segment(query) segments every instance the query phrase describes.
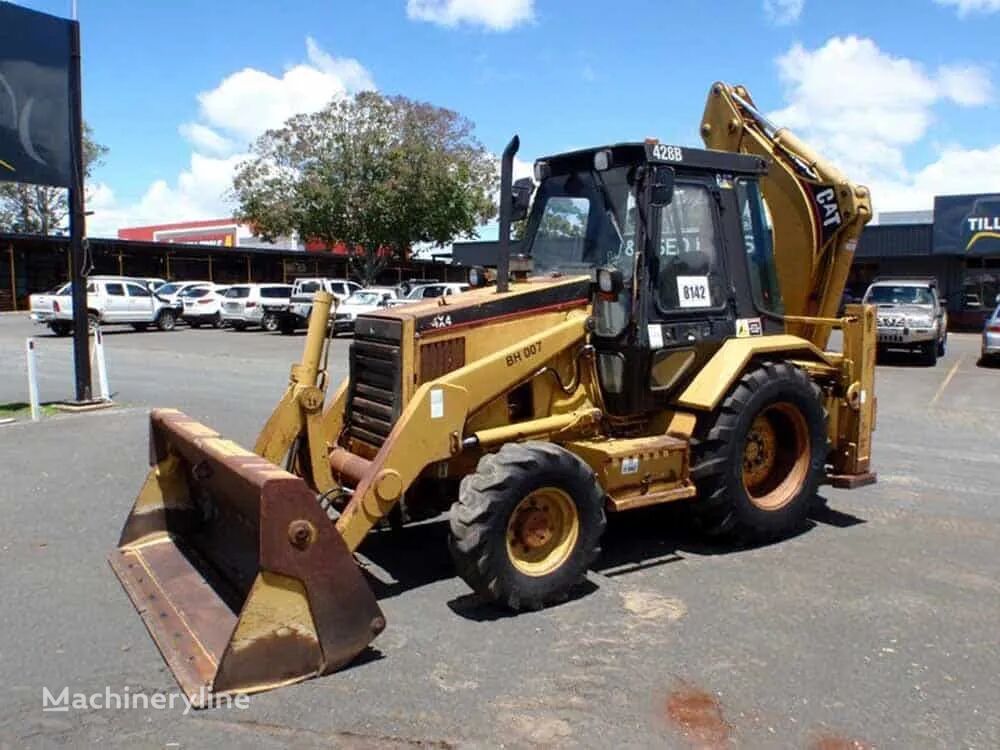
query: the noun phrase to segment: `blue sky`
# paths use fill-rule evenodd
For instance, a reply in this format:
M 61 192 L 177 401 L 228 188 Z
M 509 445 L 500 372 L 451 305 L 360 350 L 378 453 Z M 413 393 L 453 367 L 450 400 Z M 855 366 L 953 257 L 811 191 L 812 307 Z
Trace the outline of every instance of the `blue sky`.
M 83 44 L 85 117 L 111 153 L 94 180 L 92 234 L 109 234 L 119 225 L 210 217 L 227 213 L 220 195 L 252 136 L 298 110 L 317 109 L 328 97 L 370 87 L 452 108 L 471 118 L 485 146 L 498 152 L 512 132 L 520 132 L 524 161 L 557 150 L 654 135 L 666 141 L 695 145 L 705 94 L 714 79 L 746 84 L 760 107 L 824 150 L 854 178 L 870 183 L 877 209 L 926 208 L 935 193 L 1000 189 L 1000 111 L 997 100 L 1000 0 L 900 0 L 896 2 L 795 0 L 616 0 L 388 0 L 358 1 L 182 0 L 79 0 Z M 21 0 L 23 6 L 68 16 L 70 0 Z

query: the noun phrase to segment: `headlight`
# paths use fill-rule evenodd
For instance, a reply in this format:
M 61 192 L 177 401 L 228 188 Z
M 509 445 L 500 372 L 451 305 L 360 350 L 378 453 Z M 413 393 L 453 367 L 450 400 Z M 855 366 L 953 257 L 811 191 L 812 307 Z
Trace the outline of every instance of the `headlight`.
M 933 319 L 929 317 L 911 317 L 908 321 L 909 326 L 920 328 L 930 328 L 933 324 Z

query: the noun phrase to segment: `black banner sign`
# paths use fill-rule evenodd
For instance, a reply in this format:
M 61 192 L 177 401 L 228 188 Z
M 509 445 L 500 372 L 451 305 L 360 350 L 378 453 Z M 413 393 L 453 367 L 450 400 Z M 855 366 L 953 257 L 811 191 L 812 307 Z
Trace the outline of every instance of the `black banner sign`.
M 74 22 L 19 7 L 6 2 L 0 2 L 0 180 L 66 187 L 72 187 L 72 154 L 70 131 L 70 86 L 71 34 Z
M 933 253 L 968 256 L 1000 256 L 1000 194 L 982 194 L 976 195 L 940 196 L 935 198 L 934 210 Z

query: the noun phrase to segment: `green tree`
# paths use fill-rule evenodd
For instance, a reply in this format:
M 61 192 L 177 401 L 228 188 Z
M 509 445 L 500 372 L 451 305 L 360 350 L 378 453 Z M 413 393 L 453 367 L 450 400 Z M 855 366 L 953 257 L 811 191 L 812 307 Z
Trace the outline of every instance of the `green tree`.
M 46 235 L 67 233 L 68 229 L 67 221 L 69 213 L 68 192 L 62 188 L 11 182 L 0 182 L 0 231 Z M 108 151 L 107 147 L 96 142 L 90 127 L 85 124 L 83 138 L 83 150 L 85 179 L 89 179 L 94 168 L 100 165 Z
M 444 244 L 456 238 L 474 236 L 475 228 L 495 215 L 496 159 L 472 136 L 473 124 L 457 113 L 401 97 L 362 92 L 353 97 L 335 100 L 319 112 L 291 117 L 282 128 L 266 132 L 252 145 L 252 156 L 237 168 L 232 188 L 239 216 L 268 240 L 295 233 L 304 240 L 320 241 L 330 246 L 342 241 L 349 247 L 354 273 L 371 284 L 381 270 L 418 242 Z

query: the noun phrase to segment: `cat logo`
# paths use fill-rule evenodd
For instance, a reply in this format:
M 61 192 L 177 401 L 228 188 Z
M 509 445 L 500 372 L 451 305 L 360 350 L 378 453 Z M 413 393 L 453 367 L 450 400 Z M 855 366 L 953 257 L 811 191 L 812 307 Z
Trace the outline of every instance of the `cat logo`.
M 762 322 L 760 318 L 750 318 L 748 319 L 738 319 L 736 322 L 736 337 L 743 338 L 754 336 L 759 336 L 763 335 Z

